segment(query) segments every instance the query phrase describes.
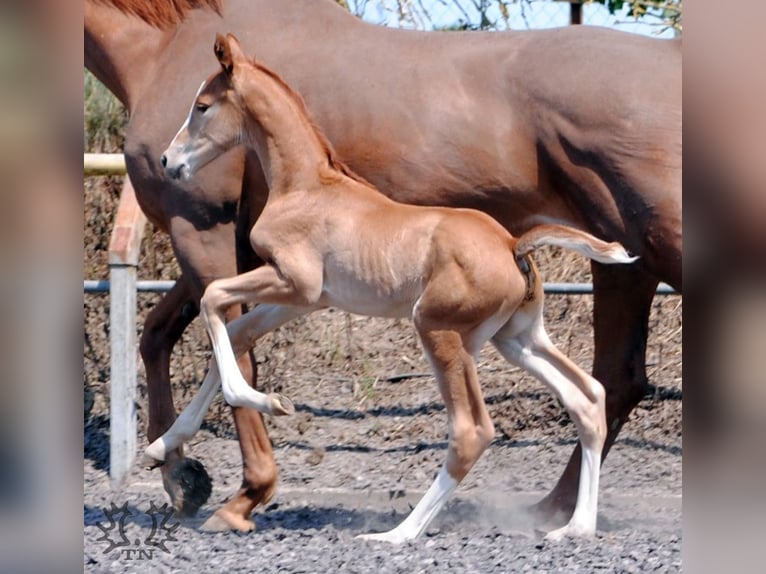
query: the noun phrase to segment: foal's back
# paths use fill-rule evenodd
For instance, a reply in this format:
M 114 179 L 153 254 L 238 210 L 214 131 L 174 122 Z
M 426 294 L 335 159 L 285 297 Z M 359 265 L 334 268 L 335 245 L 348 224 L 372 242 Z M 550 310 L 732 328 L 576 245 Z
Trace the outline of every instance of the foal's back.
M 389 317 L 411 317 L 415 306 L 424 293 L 439 299 L 447 314 L 461 313 L 470 305 L 474 310 L 480 305 L 497 307 L 514 298 L 524 286 L 513 256 L 514 238 L 494 219 L 477 210 L 416 206 L 394 202 L 370 186 L 344 176 L 331 185 L 281 199 L 268 207 L 270 216 L 254 227 L 250 238 L 256 246 L 272 238 L 277 228 L 297 231 L 294 241 L 284 242 L 284 233 L 279 233 L 281 243 L 296 249 L 304 249 L 309 236 L 322 266 L 322 295 L 319 303 L 360 314 Z

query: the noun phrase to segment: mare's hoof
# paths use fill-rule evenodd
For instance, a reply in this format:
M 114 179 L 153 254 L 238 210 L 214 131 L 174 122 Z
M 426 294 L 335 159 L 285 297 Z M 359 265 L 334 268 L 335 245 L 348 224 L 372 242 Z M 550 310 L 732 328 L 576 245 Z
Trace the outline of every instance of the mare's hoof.
M 200 528 L 201 531 L 208 532 L 236 531 L 243 532 L 250 532 L 255 530 L 255 525 L 253 521 L 224 511 L 222 508 L 213 514 L 208 519 Z
M 277 393 L 273 393 L 269 395 L 272 402 L 272 414 L 276 416 L 282 416 L 293 415 L 295 412 L 295 408 L 291 400 L 285 396 Z
M 169 468 L 167 472 L 163 472 L 163 480 L 165 489 L 170 496 L 177 516 L 182 517 L 190 517 L 195 516 L 199 509 L 208 499 L 212 492 L 212 482 L 204 466 L 200 461 L 190 458 L 181 458 Z

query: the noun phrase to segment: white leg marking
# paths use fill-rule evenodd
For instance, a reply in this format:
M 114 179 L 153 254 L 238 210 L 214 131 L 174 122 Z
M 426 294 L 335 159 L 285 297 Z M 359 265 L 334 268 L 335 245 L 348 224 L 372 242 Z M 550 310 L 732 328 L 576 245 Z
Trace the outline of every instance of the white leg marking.
M 220 302 L 210 300 L 221 295 L 214 281 L 207 288 L 201 302 L 201 316 L 212 344 L 214 355 L 220 371 L 221 384 L 225 400 L 233 407 L 250 407 L 264 414 L 277 415 L 287 415 L 295 413 L 291 401 L 282 395 L 274 394 L 267 395 L 250 387 L 240 372 L 222 312 L 219 308 Z M 291 312 L 283 313 L 278 312 L 273 316 L 275 306 L 264 309 L 264 317 L 278 322 L 280 317 L 290 317 Z M 242 336 L 243 325 L 240 321 L 237 325 L 237 334 Z M 260 316 L 256 313 L 250 316 L 249 321 L 255 321 Z M 255 334 L 259 333 L 257 327 L 250 330 Z M 248 330 L 244 328 L 245 335 Z
M 160 437 L 147 447 L 145 454 L 155 460 L 162 461 L 166 460 L 167 453 L 178 448 L 193 437 L 199 429 L 206 414 L 220 386 L 220 379 L 218 369 L 213 360 L 211 366 L 198 392 L 189 404 L 176 419 L 171 427 Z
M 413 540 L 422 534 L 433 519 L 444 506 L 459 484 L 447 471 L 446 466 L 442 466 L 436 479 L 424 496 L 404 521 L 391 531 L 361 535 L 356 538 L 368 540 L 382 541 L 397 544 Z
M 599 480 L 600 452 L 592 448 L 583 446 L 581 465 L 581 477 L 578 487 L 578 496 L 575 510 L 570 520 L 566 525 L 547 534 L 546 538 L 552 540 L 559 540 L 566 536 L 593 536 L 596 530 L 597 504 Z
M 215 322 L 210 332 L 214 354 L 220 367 L 222 391 L 226 402 L 232 406 L 238 407 L 243 406 L 252 408 L 266 414 L 273 414 L 274 407 L 271 397 L 252 388 L 246 381 L 240 371 L 224 323 Z
M 152 443 L 145 451 L 146 455 L 158 461 L 165 461 L 167 453 L 180 447 L 196 434 L 221 384 L 221 378 L 215 358 L 213 358 L 208 372 L 197 394 L 190 403 L 176 419 L 170 429 Z M 245 352 L 256 339 L 290 320 L 306 313 L 308 309 L 277 305 L 259 305 L 246 314 L 238 318 L 227 326 L 227 333 L 231 333 L 231 338 L 240 353 Z
M 598 492 L 600 471 L 600 454 L 604 444 L 606 427 L 603 386 L 557 351 L 548 337 L 541 323 L 537 322 L 528 332 L 518 337 L 496 338 L 493 342 L 507 360 L 522 367 L 552 389 L 570 414 L 577 427 L 582 450 L 581 473 L 575 510 L 568 524 L 549 533 L 546 538 L 557 540 L 567 536 L 593 536 L 596 529 Z M 597 398 L 593 402 L 569 377 L 578 377 L 580 384 L 587 385 L 591 395 Z

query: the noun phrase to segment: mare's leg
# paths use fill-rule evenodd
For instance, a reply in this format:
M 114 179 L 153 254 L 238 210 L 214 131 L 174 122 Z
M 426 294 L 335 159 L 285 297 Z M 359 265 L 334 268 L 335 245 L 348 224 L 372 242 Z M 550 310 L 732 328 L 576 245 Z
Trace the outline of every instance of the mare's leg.
M 453 492 L 491 442 L 494 435 L 494 428 L 485 405 L 478 381 L 475 364 L 472 355 L 464 348 L 462 335 L 454 331 L 432 330 L 416 319 L 416 324 L 427 356 L 432 364 L 446 408 L 448 419 L 448 449 L 446 461 L 433 484 L 404 521 L 391 531 L 359 536 L 364 539 L 385 541 L 397 544 L 417 538 L 444 506 Z
M 233 407 L 235 422 L 239 421 L 238 430 L 243 459 L 243 482 L 238 492 L 226 505 L 219 509 L 202 525 L 201 529 L 208 531 L 236 530 L 247 531 L 256 528 L 250 516 L 257 505 L 268 503 L 276 489 L 276 480 L 269 481 L 270 476 L 276 478 L 276 466 L 273 459 L 270 439 L 266 433 L 261 413 L 245 407 Z M 291 320 L 311 310 L 297 307 L 264 304 L 256 306 L 253 310 L 227 324 L 227 330 L 236 355 L 248 357 L 246 351 L 255 345 L 258 338 Z M 258 491 L 252 485 L 270 485 L 266 489 Z M 253 429 L 250 434 L 241 434 L 240 428 Z
M 547 538 L 558 539 L 566 535 L 592 536 L 595 532 L 596 526 L 600 462 L 600 457 L 606 435 L 605 392 L 600 383 L 577 366 L 553 345 L 543 327 L 541 304 L 536 304 L 522 316 L 512 320 L 494 336 L 493 343 L 508 361 L 525 369 L 549 387 L 555 394 L 569 413 L 578 431 L 581 451 L 579 482 L 576 492 L 576 501 L 571 519 L 565 526 L 548 534 Z
M 154 418 L 165 422 L 154 427 L 149 437 L 152 441 L 169 427 L 175 417 L 170 387 L 169 364 L 172 345 L 180 336 L 183 330 L 198 312 L 200 297 L 206 284 L 218 278 L 234 275 L 237 271 L 235 252 L 234 226 L 230 224 L 217 224 L 208 229 L 200 230 L 184 217 L 174 217 L 170 231 L 176 257 L 183 271 L 182 280 L 178 287 L 185 290 L 163 302 L 165 312 L 161 315 L 156 311 L 156 327 L 149 330 L 149 338 L 143 341 L 142 350 L 161 349 L 148 362 L 162 365 L 160 382 L 152 386 L 151 367 L 146 368 L 150 388 L 158 389 L 155 394 L 164 397 L 160 402 L 161 417 Z M 243 481 L 239 491 L 213 516 L 216 529 L 222 529 L 228 519 L 228 527 L 241 530 L 251 530 L 255 527 L 250 519 L 253 509 L 259 504 L 265 504 L 274 494 L 277 482 L 277 469 L 268 435 L 261 414 L 246 408 L 234 408 L 233 413 L 243 464 Z M 195 460 L 193 467 L 178 453 L 170 453 L 163 468 L 163 479 L 176 509 L 193 515 L 209 496 L 211 490 L 210 481 L 201 464 Z M 252 357 L 246 353 L 237 362 L 245 379 L 254 384 L 256 371 Z M 226 313 L 226 320 L 233 320 L 242 314 L 241 306 L 232 306 Z M 180 314 L 183 310 L 185 323 L 179 326 L 167 317 L 172 313 Z M 174 338 L 170 341 L 166 333 L 172 334 Z
M 149 408 L 149 416 L 147 433 L 149 441 L 154 441 L 171 426 L 176 416 L 173 400 L 170 376 L 170 361 L 173 348 L 185 329 L 198 314 L 197 298 L 188 276 L 184 274 L 177 280 L 175 285 L 160 301 L 147 316 L 140 342 L 140 350 L 146 373 Z M 164 488 L 167 492 L 177 513 L 183 516 L 192 516 L 208 498 L 212 488 L 210 479 L 202 464 L 195 460 L 184 458 L 181 449 L 168 452 L 161 470 Z
M 274 457 L 271 443 L 261 413 L 247 407 L 231 407 L 242 460 L 243 479 L 239 489 L 229 500 L 208 519 L 201 528 L 205 530 L 228 530 L 251 531 L 256 527 L 250 516 L 257 505 L 267 503 L 273 496 L 277 485 L 278 471 Z M 245 353 L 237 359 L 237 366 L 247 384 L 255 388 L 256 378 L 255 360 L 252 353 Z M 242 311 L 241 306 L 234 306 L 225 313 L 226 320 L 232 322 L 240 318 Z
M 607 434 L 601 459 L 605 458 L 630 413 L 646 393 L 648 387 L 645 365 L 645 357 L 651 304 L 658 281 L 640 269 L 640 265 L 622 266 L 593 263 L 594 299 L 594 336 L 595 342 L 593 376 L 603 384 L 606 392 L 606 408 Z M 578 443 L 561 477 L 551 492 L 532 509 L 537 515 L 541 523 L 563 524 L 572 513 L 576 502 L 582 452 Z

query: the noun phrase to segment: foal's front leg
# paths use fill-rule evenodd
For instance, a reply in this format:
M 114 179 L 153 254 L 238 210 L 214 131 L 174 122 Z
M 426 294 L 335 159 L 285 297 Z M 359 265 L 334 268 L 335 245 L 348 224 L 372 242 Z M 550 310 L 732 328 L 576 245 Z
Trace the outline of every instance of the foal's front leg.
M 224 319 L 224 311 L 232 305 L 259 303 L 297 304 L 303 301 L 296 295 L 294 284 L 270 265 L 266 265 L 234 277 L 214 281 L 206 289 L 201 301 L 201 315 L 210 338 L 221 378 L 221 384 L 225 400 L 232 406 L 249 407 L 269 415 L 289 415 L 294 413 L 294 407 L 291 401 L 282 395 L 276 394 L 266 395 L 250 387 L 242 376 L 237 364 L 235 354 L 230 341 Z
M 201 387 L 191 402 L 182 412 L 168 430 L 149 445 L 145 452 L 144 465 L 151 468 L 161 465 L 166 461 L 169 453 L 180 448 L 197 433 L 220 385 L 220 373 L 214 357 Z M 227 335 L 233 346 L 235 354 L 240 355 L 250 349 L 261 336 L 272 331 L 285 323 L 310 311 L 312 309 L 288 306 L 263 304 L 257 306 L 246 314 L 227 324 Z M 282 397 L 280 401 L 287 401 Z

